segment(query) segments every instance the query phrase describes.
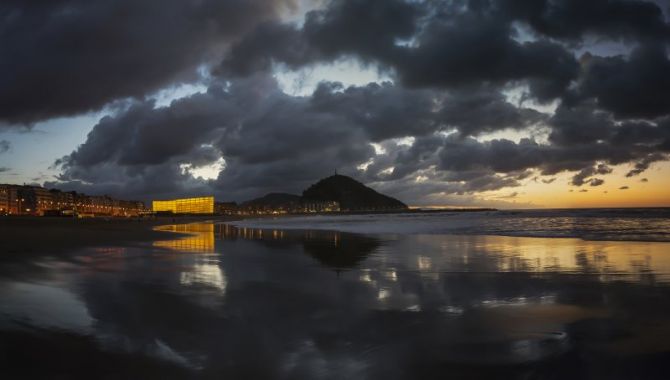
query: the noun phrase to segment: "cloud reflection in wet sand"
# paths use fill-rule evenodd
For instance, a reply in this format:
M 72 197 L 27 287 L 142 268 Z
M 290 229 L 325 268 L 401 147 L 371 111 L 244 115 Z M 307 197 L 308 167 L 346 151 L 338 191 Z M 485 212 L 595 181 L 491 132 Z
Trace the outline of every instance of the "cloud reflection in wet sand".
M 189 376 L 246 378 L 431 378 L 448 373 L 454 377 L 625 378 L 635 375 L 647 378 L 664 378 L 660 364 L 668 358 L 670 331 L 666 326 L 670 310 L 668 287 L 668 243 L 585 242 L 580 240 L 473 236 L 417 235 L 363 236 L 333 232 L 236 229 L 225 225 L 202 224 L 168 227 L 188 234 L 182 240 L 159 242 L 151 249 L 128 248 L 124 255 L 78 253 L 90 259 L 78 263 L 89 270 L 56 272 L 68 279 L 66 289 L 82 301 L 93 321 L 93 335 L 103 338 L 102 351 L 155 356 L 192 371 Z M 95 269 L 97 260 L 105 260 L 104 270 Z

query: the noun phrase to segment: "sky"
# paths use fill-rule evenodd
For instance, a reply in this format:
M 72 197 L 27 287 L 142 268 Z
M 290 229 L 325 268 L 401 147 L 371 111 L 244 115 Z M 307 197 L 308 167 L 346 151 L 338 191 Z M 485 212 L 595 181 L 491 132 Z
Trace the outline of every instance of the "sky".
M 10 0 L 0 3 L 0 183 L 37 184 L 48 187 L 140 200 L 212 194 L 220 201 L 243 201 L 271 192 L 297 193 L 336 170 L 413 206 L 458 207 L 484 206 L 505 208 L 670 206 L 670 5 L 668 1 L 609 0 L 382 0 L 146 0 L 76 0 L 26 1 Z

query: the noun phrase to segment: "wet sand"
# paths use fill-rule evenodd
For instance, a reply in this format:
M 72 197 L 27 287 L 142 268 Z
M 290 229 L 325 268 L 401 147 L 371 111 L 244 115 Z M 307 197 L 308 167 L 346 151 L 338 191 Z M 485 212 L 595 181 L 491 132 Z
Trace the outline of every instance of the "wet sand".
M 208 220 L 223 221 L 235 220 L 233 217 L 188 217 L 143 219 L 133 218 L 90 218 L 86 219 L 64 218 L 10 217 L 0 217 L 0 260 L 13 259 L 28 254 L 54 254 L 86 247 L 107 246 L 124 246 L 161 240 L 168 240 L 180 238 L 183 234 L 171 232 L 154 230 L 156 226 L 170 224 L 175 222 L 182 223 L 200 222 Z
M 216 223 L 162 224 L 159 237 L 179 235 L 179 239 L 85 248 L 53 257 L 26 255 L 35 265 L 0 265 L 0 372 L 14 378 L 115 378 L 385 379 L 564 379 L 670 379 L 670 324 L 670 244 L 642 242 L 593 242 L 571 239 L 452 235 L 364 235 L 326 231 L 291 231 L 238 228 Z

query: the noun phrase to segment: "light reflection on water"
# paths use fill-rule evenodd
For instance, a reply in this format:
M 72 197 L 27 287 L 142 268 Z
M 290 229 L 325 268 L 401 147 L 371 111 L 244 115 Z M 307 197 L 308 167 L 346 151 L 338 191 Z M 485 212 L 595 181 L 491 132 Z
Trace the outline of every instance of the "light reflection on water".
M 215 248 L 214 227 L 214 223 L 194 223 L 190 224 L 175 224 L 155 227 L 156 230 L 172 232 L 177 232 L 184 233 L 184 237 L 180 239 L 156 241 L 153 244 L 154 247 L 164 248 L 182 252 L 194 252 L 209 253 L 214 252 Z
M 9 302 L 0 303 L 0 331 L 40 327 L 40 334 L 65 330 L 93 337 L 100 352 L 125 352 L 136 358 L 154 358 L 187 370 L 188 377 L 275 378 L 431 378 L 449 372 L 457 378 L 487 377 L 538 378 L 626 378 L 631 372 L 647 379 L 659 374 L 655 366 L 667 359 L 670 352 L 670 292 L 666 284 L 670 278 L 670 243 L 588 241 L 564 239 L 445 235 L 362 235 L 325 231 L 290 231 L 237 228 L 222 224 L 163 225 L 162 230 L 185 233 L 181 239 L 159 241 L 146 248 L 83 249 L 62 262 L 36 259 L 37 266 L 0 273 L 0 295 Z
M 660 242 L 634 242 L 588 241 L 571 238 L 540 238 L 464 235 L 383 235 L 377 240 L 362 236 L 352 239 L 353 234 L 345 234 L 345 245 L 350 240 L 369 240 L 367 246 L 342 246 L 342 233 L 335 231 L 290 231 L 237 228 L 226 224 L 195 223 L 156 227 L 160 230 L 185 233 L 181 239 L 154 242 L 153 246 L 181 252 L 214 253 L 216 240 L 254 240 L 262 242 L 300 242 L 318 259 L 327 266 L 343 269 L 355 268 L 361 259 L 373 255 L 363 266 L 372 266 L 383 269 L 383 275 L 392 280 L 398 277 L 392 265 L 402 264 L 404 270 L 418 271 L 423 273 L 456 272 L 496 272 L 569 273 L 599 275 L 599 281 L 645 281 L 668 282 L 670 278 L 670 243 Z M 309 250 L 314 245 L 318 251 Z M 327 261 L 330 250 L 331 262 Z M 358 251 L 351 253 L 351 247 Z M 336 263 L 337 258 L 344 261 Z

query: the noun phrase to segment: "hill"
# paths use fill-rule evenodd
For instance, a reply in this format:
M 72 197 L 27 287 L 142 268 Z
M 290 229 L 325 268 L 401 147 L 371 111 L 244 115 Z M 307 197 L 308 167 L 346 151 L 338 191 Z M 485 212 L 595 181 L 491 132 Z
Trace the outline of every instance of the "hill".
M 300 205 L 301 197 L 297 195 L 285 193 L 269 193 L 268 195 L 244 202 L 241 206 L 242 208 L 257 209 L 273 209 L 293 207 Z
M 407 205 L 396 199 L 382 194 L 349 177 L 337 174 L 321 180 L 304 191 L 302 195 L 303 200 L 312 201 L 339 201 L 341 211 L 380 211 L 403 210 L 408 209 Z

